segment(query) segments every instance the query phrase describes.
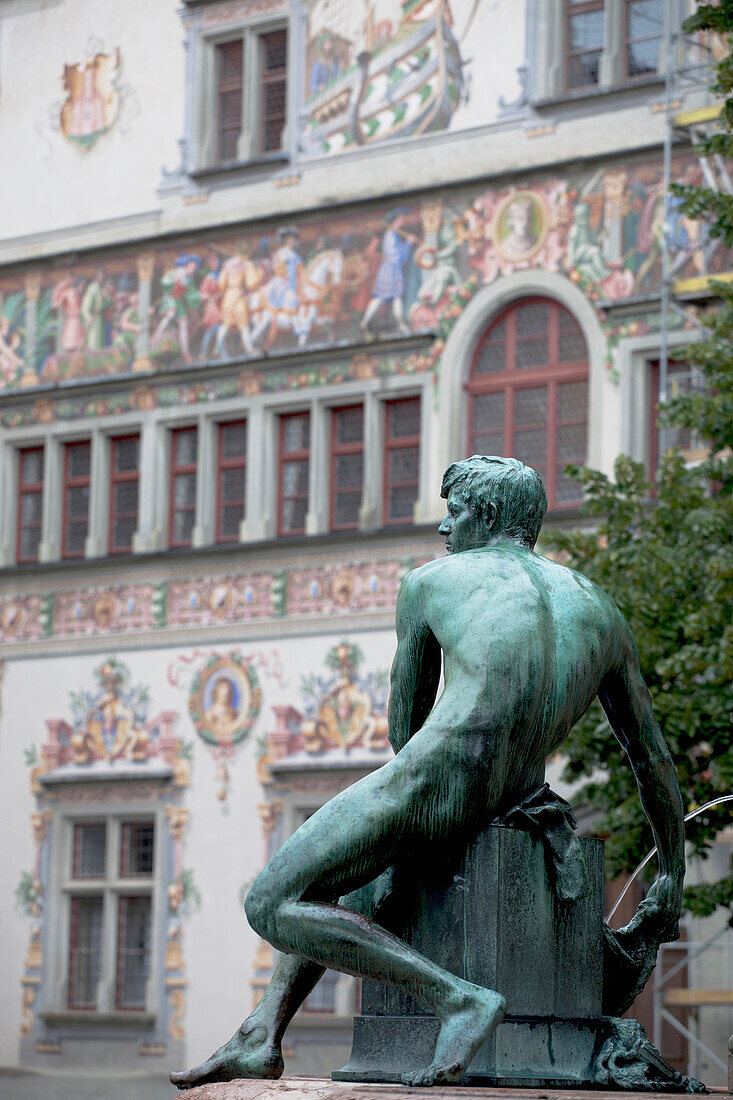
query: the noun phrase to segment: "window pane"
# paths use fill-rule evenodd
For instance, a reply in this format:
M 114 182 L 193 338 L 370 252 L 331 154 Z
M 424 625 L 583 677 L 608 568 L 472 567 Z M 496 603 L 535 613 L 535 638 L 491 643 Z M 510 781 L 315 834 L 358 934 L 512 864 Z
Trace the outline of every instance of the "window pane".
M 545 302 L 532 302 L 528 304 L 519 306 L 516 310 L 516 333 L 518 337 L 535 336 L 547 333 L 549 322 L 549 305 Z
M 306 999 L 303 1006 L 306 1011 L 313 1011 L 331 1013 L 336 1012 L 336 994 L 339 974 L 330 970 L 326 970 L 321 979 Z
M 91 445 L 88 441 L 67 445 L 68 461 L 68 472 L 70 477 L 79 477 L 88 476 L 90 472 Z
M 408 447 L 395 449 L 389 452 L 388 478 L 391 484 L 399 482 L 417 482 L 418 478 L 419 458 L 419 447 Z
M 20 556 L 24 559 L 37 559 L 38 555 L 41 538 L 41 528 L 40 527 L 29 527 L 21 530 L 20 539 Z
M 222 132 L 220 142 L 220 157 L 221 161 L 232 161 L 236 160 L 237 152 L 237 144 L 240 130 L 228 130 Z
M 335 466 L 335 481 L 338 488 L 352 487 L 361 489 L 363 477 L 363 456 L 360 452 L 356 454 L 337 456 Z
M 560 315 L 559 334 L 559 348 L 558 355 L 559 361 L 564 363 L 587 359 L 587 351 L 584 337 L 579 325 L 571 315 L 563 311 Z
M 547 387 L 543 386 L 526 389 L 519 389 L 515 390 L 514 415 L 514 422 L 516 426 L 520 427 L 532 424 L 537 425 L 543 424 L 547 419 L 548 396 Z
M 572 419 L 580 419 L 584 421 L 587 417 L 588 395 L 588 382 L 584 381 L 559 384 L 557 390 L 557 414 L 560 421 Z
M 119 473 L 138 470 L 139 457 L 139 436 L 114 441 L 114 454 L 115 460 L 114 464 L 115 472 Z
M 420 400 L 417 398 L 408 400 L 392 402 L 389 407 L 389 435 L 392 439 L 408 437 L 419 435 L 420 429 Z
M 173 525 L 172 542 L 179 544 L 188 544 L 191 542 L 194 524 L 195 515 L 193 510 L 174 512 Z
M 223 506 L 221 513 L 221 526 L 220 537 L 227 538 L 239 538 L 239 526 L 244 514 L 241 504 Z
M 97 990 L 101 974 L 102 929 L 103 917 L 103 899 L 99 895 L 90 897 L 72 897 L 71 902 L 71 926 L 69 992 L 69 1005 L 73 1008 L 96 1008 Z
M 136 1009 L 141 1010 L 145 1008 L 145 987 L 148 976 L 150 951 L 151 902 L 150 896 L 120 897 L 119 902 L 118 953 L 117 964 L 117 1007 L 121 1009 Z
M 21 521 L 23 525 L 40 523 L 42 511 L 42 494 L 40 491 L 31 493 L 25 492 L 21 498 Z
M 154 822 L 126 822 L 122 827 L 120 867 L 120 873 L 122 877 L 150 876 L 153 871 L 154 834 Z
M 571 50 L 603 49 L 604 40 L 604 24 L 605 18 L 603 10 L 579 13 L 572 15 L 569 22 L 569 45 Z
M 242 80 L 243 44 L 242 38 L 234 41 L 217 46 L 220 82 L 236 80 Z
M 627 50 L 627 64 L 629 76 L 653 74 L 657 72 L 658 59 L 660 40 L 653 39 L 629 44 Z
M 390 489 L 388 505 L 389 519 L 411 521 L 413 517 L 413 511 L 417 496 L 417 485 L 413 486 L 403 486 Z
M 601 55 L 600 51 L 591 51 L 573 55 L 569 58 L 568 73 L 568 83 L 570 88 L 578 88 L 597 85 L 599 81 L 599 72 Z
M 481 394 L 475 396 L 472 403 L 472 423 L 473 433 L 503 431 L 505 410 L 505 396 L 504 392 Z
M 244 499 L 245 491 L 245 472 L 243 466 L 231 469 L 226 469 L 221 472 L 221 495 L 223 501 L 239 501 Z
M 263 69 L 267 72 L 284 68 L 287 63 L 287 33 L 284 29 L 261 35 L 260 40 L 262 44 L 263 56 Z
M 513 451 L 512 456 L 532 467 L 542 476 L 546 461 L 547 445 L 547 432 L 545 428 L 539 429 L 534 428 L 530 429 L 518 429 L 514 431 Z
M 568 464 L 582 464 L 585 459 L 587 429 L 585 423 L 577 425 L 559 425 L 557 431 L 557 456 L 561 466 Z
M 174 502 L 175 508 L 195 507 L 196 485 L 196 476 L 194 473 L 176 475 L 174 486 Z
M 67 526 L 66 551 L 69 554 L 83 554 L 87 531 L 87 521 L 85 519 L 80 521 L 70 521 Z
M 87 516 L 89 503 L 89 486 L 71 487 L 68 491 L 67 499 L 68 515 L 75 519 Z
M 222 444 L 222 455 L 224 459 L 246 458 L 247 442 L 247 427 L 246 422 L 220 425 Z
M 303 498 L 291 498 L 282 501 L 281 522 L 281 528 L 283 533 L 293 533 L 303 530 L 305 526 L 305 518 L 307 510 L 307 499 Z
M 492 332 L 492 337 L 481 346 L 474 365 L 474 374 L 479 375 L 503 371 L 505 367 L 506 346 L 503 340 L 498 339 Z M 503 332 L 503 322 L 501 326 Z
M 664 25 L 664 0 L 632 0 L 628 5 L 628 27 L 630 39 L 646 38 L 655 36 L 661 38 L 663 33 Z
M 133 536 L 137 528 L 137 517 L 119 517 L 115 519 L 113 527 L 111 550 L 122 550 L 131 548 Z
M 299 415 L 284 417 L 282 421 L 283 425 L 283 449 L 286 453 L 296 451 L 307 450 L 309 446 L 309 413 L 299 414 Z
M 335 411 L 335 436 L 337 444 L 359 443 L 363 441 L 363 406 L 359 406 Z
M 267 84 L 264 89 L 264 110 L 267 117 L 271 118 L 275 116 L 279 118 L 284 118 L 286 94 L 286 89 L 285 82 L 278 80 Z
M 106 826 L 104 822 L 92 823 L 74 824 L 74 843 L 72 877 L 96 877 L 105 875 L 106 857 Z
M 515 355 L 515 367 L 520 370 L 538 367 L 547 364 L 549 356 L 548 351 L 548 341 L 547 336 L 541 336 L 536 338 L 517 341 Z
M 283 471 L 282 490 L 284 495 L 288 495 L 296 493 L 307 493 L 308 487 L 309 463 L 307 459 L 296 461 L 291 461 L 283 463 Z
M 21 452 L 21 482 L 27 485 L 41 482 L 43 479 L 43 449 L 34 449 Z
M 197 439 L 197 432 L 195 427 L 193 428 L 177 431 L 174 436 L 175 444 L 174 450 L 175 462 L 177 466 L 192 464 L 196 463 Z
M 136 481 L 124 482 L 114 485 L 113 504 L 114 514 L 123 513 L 137 514 L 138 498 L 138 482 Z
M 358 521 L 359 509 L 361 501 L 361 491 L 355 492 L 341 492 L 336 494 L 334 517 L 334 521 L 337 526 L 358 526 Z

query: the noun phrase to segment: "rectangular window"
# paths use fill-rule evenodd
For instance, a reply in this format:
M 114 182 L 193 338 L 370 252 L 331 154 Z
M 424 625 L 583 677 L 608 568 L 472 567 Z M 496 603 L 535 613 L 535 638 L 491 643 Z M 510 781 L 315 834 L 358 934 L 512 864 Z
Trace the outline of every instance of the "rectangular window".
M 74 878 L 87 878 L 104 877 L 106 870 L 106 822 L 86 822 L 75 824 L 74 828 L 72 874 Z
M 238 38 L 214 45 L 214 95 L 216 116 L 214 122 L 216 142 L 212 155 L 218 165 L 228 165 L 279 152 L 287 115 L 287 92 L 288 34 L 285 26 L 263 32 L 244 29 Z M 255 81 L 245 81 L 245 71 L 250 63 L 256 71 Z
M 124 878 L 152 876 L 153 870 L 154 832 L 154 822 L 130 822 L 123 824 L 121 832 L 120 877 Z
M 668 365 L 667 380 L 667 394 L 669 400 L 694 392 L 701 392 L 705 390 L 705 378 L 700 370 L 683 361 L 670 361 Z M 694 462 L 702 460 L 708 456 L 709 451 L 688 427 L 670 426 L 664 430 L 664 448 L 678 448 L 686 462 Z M 659 364 L 657 360 L 651 364 L 652 372 L 652 402 L 650 422 L 651 433 L 650 444 L 650 471 L 652 479 L 656 478 L 656 471 L 659 459 L 659 419 L 657 407 L 659 403 Z
M 67 558 L 83 557 L 88 528 L 91 470 L 91 440 L 65 444 L 64 465 L 63 511 L 62 534 L 62 557 Z
M 287 89 L 287 31 L 282 29 L 259 35 L 260 95 L 259 114 L 260 118 L 259 133 L 259 151 L 263 154 L 279 150 L 286 117 Z
M 24 448 L 19 451 L 18 525 L 16 554 L 18 562 L 37 562 L 42 530 L 42 506 L 44 459 L 44 447 Z
M 247 421 L 238 421 L 218 425 L 218 464 L 216 542 L 238 542 L 240 524 L 245 515 L 246 507 Z
M 408 398 L 386 402 L 384 514 L 384 523 L 388 525 L 412 523 L 413 509 L 418 496 L 419 481 L 420 427 L 420 398 Z
M 71 896 L 68 1003 L 71 1009 L 96 1009 L 97 992 L 102 970 L 103 897 L 99 895 Z
M 140 438 L 139 434 L 111 439 L 111 465 L 109 507 L 109 554 L 131 552 L 133 535 L 137 529 L 138 517 L 139 457 Z
M 145 989 L 149 971 L 151 924 L 151 899 L 149 895 L 136 896 L 121 896 L 118 900 L 118 920 L 116 986 L 116 1006 L 118 1010 L 141 1011 L 145 1008 Z
M 593 87 L 599 85 L 599 72 L 601 55 L 604 47 L 605 29 L 604 0 L 566 0 L 566 86 L 568 90 Z
M 364 460 L 364 409 L 362 404 L 332 410 L 331 445 L 331 500 L 330 523 L 332 530 L 348 530 L 357 528 L 362 495 Z
M 222 165 L 237 161 L 237 145 L 242 126 L 243 72 L 243 42 L 241 38 L 233 41 L 217 45 L 215 49 L 217 85 L 216 93 L 217 103 L 218 160 Z
M 197 453 L 197 427 L 174 429 L 171 434 L 170 514 L 169 525 L 169 542 L 171 547 L 187 547 L 191 545 L 196 509 Z
M 308 412 L 284 415 L 280 417 L 279 491 L 278 510 L 278 534 L 283 535 L 296 535 L 305 533 L 305 522 L 308 505 L 308 495 L 310 452 L 310 416 Z
M 664 0 L 626 0 L 626 35 L 626 78 L 631 80 L 656 75 L 659 71 L 659 60 L 663 42 L 665 10 Z

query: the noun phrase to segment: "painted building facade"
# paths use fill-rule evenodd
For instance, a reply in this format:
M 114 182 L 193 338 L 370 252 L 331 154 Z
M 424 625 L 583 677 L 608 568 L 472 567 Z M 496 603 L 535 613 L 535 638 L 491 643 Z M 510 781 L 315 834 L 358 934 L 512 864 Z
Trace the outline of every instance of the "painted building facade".
M 0 953 L 7 998 L 0 1064 L 63 1070 L 106 1064 L 156 1073 L 198 1060 L 226 1037 L 261 995 L 273 954 L 245 925 L 241 898 L 268 856 L 322 801 L 387 758 L 386 705 L 396 591 L 405 572 L 439 554 L 440 477 L 448 462 L 474 452 L 516 454 L 543 472 L 550 500 L 549 525 L 578 520 L 578 487 L 563 474 L 566 463 L 586 461 L 608 473 L 621 450 L 653 467 L 662 234 L 663 20 L 682 21 L 687 0 L 609 0 L 575 5 L 558 0 L 208 0 L 103 6 L 88 0 L 7 0 L 0 11 L 1 141 L 15 151 L 0 229 L 0 596 L 0 785 L 9 808 L 0 874 L 17 892 Z M 357 983 L 328 975 L 292 1026 L 289 1068 L 322 1073 L 346 1057 Z M 723 270 L 726 255 L 681 216 L 667 230 L 680 276 Z M 673 162 L 678 178 L 697 179 L 697 162 L 680 151 Z M 670 342 L 685 343 L 692 335 L 680 325 Z M 33 89 L 24 62 L 32 43 Z

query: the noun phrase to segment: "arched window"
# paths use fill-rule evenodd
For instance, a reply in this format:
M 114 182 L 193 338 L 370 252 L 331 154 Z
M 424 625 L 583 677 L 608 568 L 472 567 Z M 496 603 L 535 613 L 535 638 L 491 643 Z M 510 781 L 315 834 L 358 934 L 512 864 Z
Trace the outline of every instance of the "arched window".
M 477 346 L 468 383 L 469 453 L 496 454 L 517 458 L 536 469 L 544 480 L 550 510 L 570 507 L 581 502 L 579 484 L 563 475 L 563 467 L 570 463 L 585 463 L 586 451 L 588 391 L 588 354 L 584 335 L 571 313 L 556 301 L 537 297 L 514 302 L 493 320 Z

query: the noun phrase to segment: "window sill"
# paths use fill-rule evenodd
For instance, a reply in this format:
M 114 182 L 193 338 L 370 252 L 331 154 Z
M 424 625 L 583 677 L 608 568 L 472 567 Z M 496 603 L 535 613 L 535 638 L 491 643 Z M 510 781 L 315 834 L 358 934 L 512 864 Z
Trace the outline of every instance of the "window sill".
M 570 104 L 591 102 L 600 98 L 606 98 L 614 96 L 624 99 L 631 98 L 634 92 L 640 90 L 644 91 L 656 87 L 662 88 L 666 80 L 662 74 L 655 75 L 609 86 L 584 88 L 570 91 L 565 91 L 554 95 L 531 100 L 531 106 L 538 110 L 561 107 Z
M 60 1028 L 120 1030 L 151 1030 L 156 1026 L 157 1018 L 155 1014 L 142 1012 L 119 1012 L 99 1013 L 92 1010 L 67 1010 L 59 1012 L 46 1012 L 40 1014 L 41 1018 L 49 1028 Z
M 290 159 L 289 154 L 281 151 L 256 157 L 248 160 L 225 164 L 216 164 L 189 170 L 188 175 L 195 180 L 217 178 L 257 171 L 266 168 L 287 164 Z

